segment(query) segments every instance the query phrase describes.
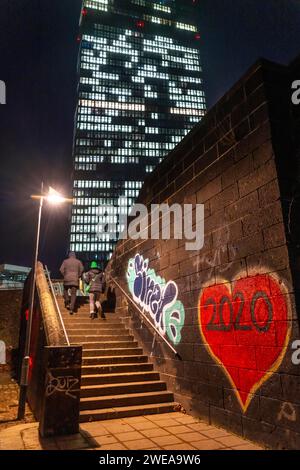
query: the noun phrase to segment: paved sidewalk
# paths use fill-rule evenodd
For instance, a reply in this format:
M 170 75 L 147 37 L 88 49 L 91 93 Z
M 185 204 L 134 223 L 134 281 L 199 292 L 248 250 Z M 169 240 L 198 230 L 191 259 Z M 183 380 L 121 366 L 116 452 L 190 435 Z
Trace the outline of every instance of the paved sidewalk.
M 176 412 L 176 413 L 161 414 L 146 416 L 87 423 L 81 425 L 79 434 L 70 436 L 44 439 L 39 436 L 38 429 L 38 423 L 19 424 L 0 431 L 0 450 L 125 450 L 226 450 L 230 449 L 237 450 L 262 450 L 262 448 L 250 442 L 236 436 L 226 431 L 207 424 L 191 416 Z
M 19 387 L 15 380 L 11 378 L 9 373 L 5 372 L 0 372 L 0 432 L 2 427 L 7 427 L 6 424 L 15 420 L 16 420 L 18 412 L 19 391 Z M 33 416 L 27 404 L 26 405 L 25 422 L 30 422 L 34 421 Z

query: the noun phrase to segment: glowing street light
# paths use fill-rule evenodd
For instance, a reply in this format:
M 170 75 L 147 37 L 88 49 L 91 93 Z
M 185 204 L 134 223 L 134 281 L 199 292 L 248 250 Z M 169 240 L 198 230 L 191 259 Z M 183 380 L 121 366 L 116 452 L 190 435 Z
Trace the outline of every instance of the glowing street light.
M 47 194 L 43 194 L 43 188 L 40 195 L 32 195 L 30 199 L 41 200 L 42 206 L 44 201 L 48 202 L 53 205 L 59 205 L 63 203 L 72 203 L 73 201 L 72 199 L 63 197 L 61 194 L 51 187 L 50 186 Z
M 25 349 L 22 364 L 20 384 L 20 392 L 18 414 L 18 419 L 24 419 L 28 385 L 29 378 L 30 356 L 30 349 L 32 325 L 34 302 L 36 282 L 36 269 L 38 257 L 40 238 L 40 233 L 42 213 L 43 206 L 45 201 L 52 205 L 59 205 L 65 203 L 72 203 L 73 199 L 64 197 L 50 186 L 49 190 L 47 194 L 43 194 L 44 186 L 42 182 L 40 195 L 32 195 L 30 199 L 39 200 L 39 208 L 37 230 L 34 261 L 32 270 L 32 274 L 30 294 L 30 298 L 29 313 L 27 323 L 26 334 Z

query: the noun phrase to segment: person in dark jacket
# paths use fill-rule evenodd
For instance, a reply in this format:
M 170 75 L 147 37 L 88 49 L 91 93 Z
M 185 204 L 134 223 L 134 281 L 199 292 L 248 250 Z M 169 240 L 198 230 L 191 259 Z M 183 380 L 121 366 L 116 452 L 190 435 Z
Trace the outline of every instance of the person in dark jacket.
M 79 286 L 79 280 L 83 274 L 84 268 L 80 260 L 76 259 L 76 255 L 74 252 L 70 252 L 68 259 L 64 260 L 60 269 L 60 271 L 64 278 L 64 293 L 65 307 L 69 309 L 72 316 L 75 308 L 77 290 Z M 69 288 L 71 291 L 71 299 L 69 296 Z
M 105 276 L 103 272 L 98 268 L 98 263 L 95 261 L 91 263 L 91 268 L 88 272 L 84 274 L 84 281 L 88 284 L 88 288 L 90 303 L 90 317 L 93 319 L 97 318 L 99 313 L 101 314 L 101 318 L 105 318 L 102 308 L 101 302 L 103 301 L 104 294 L 106 287 Z

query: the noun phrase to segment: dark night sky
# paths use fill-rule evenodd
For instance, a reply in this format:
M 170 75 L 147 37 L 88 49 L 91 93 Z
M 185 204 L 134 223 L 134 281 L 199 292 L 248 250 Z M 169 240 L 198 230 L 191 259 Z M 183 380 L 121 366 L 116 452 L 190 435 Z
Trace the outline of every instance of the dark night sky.
M 70 178 L 72 162 L 72 140 L 75 105 L 78 19 L 82 0 L 0 0 L 0 79 L 6 81 L 8 105 L 0 107 L 0 262 L 6 262 L 27 265 L 31 264 L 36 217 L 36 206 L 29 200 L 29 195 L 38 191 L 41 179 L 66 193 L 70 192 Z M 300 53 L 300 0 L 199 0 L 198 5 L 202 38 L 202 57 L 206 90 L 209 108 L 213 105 L 242 74 L 261 56 L 278 62 L 287 63 Z M 40 258 L 55 271 L 67 249 L 68 219 L 68 208 L 45 211 Z

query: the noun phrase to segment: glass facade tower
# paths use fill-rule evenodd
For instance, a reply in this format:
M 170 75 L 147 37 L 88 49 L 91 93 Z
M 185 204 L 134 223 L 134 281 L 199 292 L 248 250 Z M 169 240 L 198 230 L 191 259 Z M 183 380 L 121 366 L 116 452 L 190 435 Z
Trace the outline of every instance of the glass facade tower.
M 84 0 L 80 22 L 80 34 L 78 101 L 75 125 L 73 189 L 74 202 L 72 210 L 70 246 L 84 262 L 95 258 L 104 261 L 110 257 L 120 230 L 120 214 L 127 214 L 135 200 L 146 176 L 177 144 L 202 117 L 206 110 L 199 49 L 200 37 L 197 26 L 197 0 Z M 114 235 L 109 232 L 112 225 L 117 226 Z

